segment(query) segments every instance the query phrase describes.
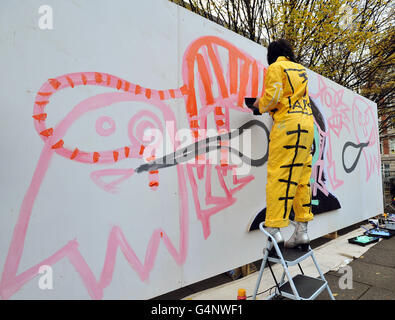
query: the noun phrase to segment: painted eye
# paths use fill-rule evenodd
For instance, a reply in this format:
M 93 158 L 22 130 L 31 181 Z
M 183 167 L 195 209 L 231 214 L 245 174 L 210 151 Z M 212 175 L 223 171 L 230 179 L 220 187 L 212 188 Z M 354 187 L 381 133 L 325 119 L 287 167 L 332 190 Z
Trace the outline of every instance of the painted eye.
M 97 133 L 102 136 L 109 136 L 115 132 L 116 128 L 115 122 L 111 117 L 105 116 L 100 116 L 96 121 L 95 128 Z

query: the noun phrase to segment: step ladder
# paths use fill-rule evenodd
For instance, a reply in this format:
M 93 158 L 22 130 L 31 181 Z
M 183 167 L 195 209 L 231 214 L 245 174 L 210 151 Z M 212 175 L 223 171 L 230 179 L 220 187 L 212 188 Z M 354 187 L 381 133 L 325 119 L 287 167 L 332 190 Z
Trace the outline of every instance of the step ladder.
M 323 290 L 327 289 L 329 295 L 332 300 L 335 300 L 327 282 L 315 258 L 313 251 L 310 246 L 307 252 L 304 252 L 299 249 L 295 249 L 283 248 L 281 252 L 276 240 L 264 229 L 264 222 L 261 222 L 259 226 L 260 230 L 268 237 L 267 245 L 264 251 L 264 255 L 252 300 L 255 300 L 257 295 L 264 269 L 267 263 L 276 284 L 276 288 L 274 293 L 265 299 L 269 300 L 275 297 L 281 296 L 295 300 L 314 300 Z M 320 279 L 304 275 L 304 273 L 299 263 L 309 257 L 311 257 L 320 275 Z M 281 278 L 280 282 L 278 282 L 271 267 L 271 263 L 280 263 L 284 269 Z M 301 273 L 292 278 L 287 267 L 298 265 Z M 275 251 L 269 254 L 270 243 L 273 243 Z M 286 276 L 289 281 L 285 282 L 285 276 Z

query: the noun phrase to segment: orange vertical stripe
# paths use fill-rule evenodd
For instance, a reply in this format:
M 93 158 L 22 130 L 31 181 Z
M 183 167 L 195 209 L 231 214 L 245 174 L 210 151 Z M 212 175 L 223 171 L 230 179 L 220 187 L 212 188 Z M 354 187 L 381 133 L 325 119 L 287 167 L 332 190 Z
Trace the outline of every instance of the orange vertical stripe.
M 93 155 L 93 161 L 94 163 L 98 162 L 99 158 L 100 158 L 100 154 L 98 152 L 94 152 Z
M 258 74 L 258 68 L 257 63 L 258 62 L 254 61 L 252 67 L 252 89 L 251 96 L 253 97 L 257 97 L 258 95 L 258 81 L 259 83 Z
M 163 100 L 164 100 L 164 93 L 161 89 L 159 92 L 160 99 Z
M 240 77 L 240 84 L 238 100 L 238 106 L 243 107 L 244 99 L 244 98 L 246 94 L 246 89 L 248 82 L 248 76 L 250 63 L 249 61 L 245 61 L 243 65 Z
M 119 153 L 117 151 L 113 151 L 113 157 L 115 162 L 119 161 L 118 160 Z
M 145 95 L 147 98 L 148 99 L 152 98 L 151 97 L 151 89 L 146 89 L 145 91 Z
M 81 78 L 84 85 L 88 84 L 87 83 L 87 79 L 85 75 L 83 74 L 81 74 Z
M 213 49 L 211 45 L 207 45 L 208 50 L 208 54 L 213 66 L 214 72 L 218 82 L 218 84 L 220 88 L 221 94 L 223 98 L 227 98 L 228 96 L 228 92 L 225 80 L 223 76 L 223 71 L 218 60 L 218 58 L 215 54 Z
M 175 98 L 175 93 L 173 89 L 169 89 L 168 91 L 169 91 L 171 98 Z
M 129 91 L 130 85 L 131 84 L 127 81 L 125 81 L 125 85 L 124 90 L 125 92 Z
M 197 58 L 198 68 L 200 75 L 204 88 L 206 96 L 206 102 L 209 106 L 210 105 L 214 103 L 214 100 L 211 88 L 211 83 L 208 71 L 203 57 L 201 54 L 197 54 Z
M 237 93 L 238 77 L 238 59 L 236 55 L 231 52 L 229 54 L 229 65 L 230 85 L 230 92 L 231 94 L 235 94 Z
M 141 87 L 142 86 L 136 85 L 135 89 L 135 93 L 136 95 L 141 93 Z
M 125 157 L 127 158 L 128 157 L 130 152 L 130 148 L 126 146 L 124 148 Z
M 119 79 L 118 79 L 116 87 L 118 90 L 120 89 L 122 85 L 122 81 Z
M 102 75 L 101 74 L 96 72 L 95 75 L 95 79 L 96 83 L 101 83 L 102 81 Z
M 141 146 L 139 154 L 142 155 L 144 151 L 145 147 L 146 146 L 142 145 Z

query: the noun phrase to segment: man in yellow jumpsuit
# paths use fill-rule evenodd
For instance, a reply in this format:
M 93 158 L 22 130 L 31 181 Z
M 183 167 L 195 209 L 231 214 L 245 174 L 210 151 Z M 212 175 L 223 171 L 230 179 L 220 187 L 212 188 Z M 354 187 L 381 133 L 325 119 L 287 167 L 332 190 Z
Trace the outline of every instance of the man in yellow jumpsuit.
M 254 102 L 254 107 L 259 108 L 260 113 L 269 112 L 273 119 L 273 124 L 270 135 L 269 144 L 269 154 L 267 170 L 266 201 L 267 205 L 265 223 L 266 229 L 275 239 L 281 248 L 284 244 L 280 229 L 289 225 L 289 216 L 292 206 L 295 213 L 295 232 L 285 244 L 285 247 L 296 247 L 301 246 L 303 250 L 307 250 L 310 242 L 307 233 L 307 222 L 313 219 L 313 215 L 311 211 L 311 194 L 309 182 L 310 181 L 312 157 L 311 150 L 314 137 L 314 122 L 308 94 L 308 80 L 305 68 L 294 61 L 292 50 L 288 42 L 284 40 L 278 40 L 270 44 L 268 48 L 268 59 L 269 65 L 265 80 L 265 94 Z

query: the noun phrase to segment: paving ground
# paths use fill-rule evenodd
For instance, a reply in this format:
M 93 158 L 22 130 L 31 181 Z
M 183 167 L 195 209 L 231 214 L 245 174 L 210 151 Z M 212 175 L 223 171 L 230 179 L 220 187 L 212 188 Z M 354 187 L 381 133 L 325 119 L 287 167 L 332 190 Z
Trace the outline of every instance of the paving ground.
M 330 270 L 325 276 L 337 300 L 395 300 L 395 236 L 390 239 L 385 239 L 376 244 L 358 258 L 348 264 L 352 268 L 353 278 L 353 288 L 345 290 L 339 289 L 339 278 L 343 275 Z M 329 299 L 328 293 L 324 291 L 317 299 Z
M 357 236 L 362 235 L 363 231 L 357 224 L 338 232 L 339 238 L 332 240 L 321 238 L 312 241 L 311 246 L 322 271 L 325 275 L 334 296 L 338 300 L 395 300 L 395 237 L 380 240 L 380 242 L 363 247 L 348 243 L 348 239 Z M 154 298 L 156 300 L 175 300 L 182 299 L 205 300 L 235 300 L 239 288 L 246 289 L 248 300 L 252 297 L 258 275 L 258 271 L 238 280 L 233 280 L 225 273 L 213 277 Z M 263 274 L 261 285 L 257 295 L 258 300 L 265 299 L 269 294 L 274 284 L 270 271 L 266 268 Z M 305 274 L 318 277 L 318 273 L 311 259 L 307 259 L 301 263 Z M 348 265 L 352 273 L 352 285 L 344 280 L 344 274 L 338 271 Z M 317 297 L 318 300 L 328 300 L 329 296 L 326 290 Z M 280 277 L 282 268 L 277 263 L 273 268 L 275 274 Z M 297 267 L 290 271 L 293 276 L 301 272 Z M 259 270 L 261 260 L 254 262 Z

